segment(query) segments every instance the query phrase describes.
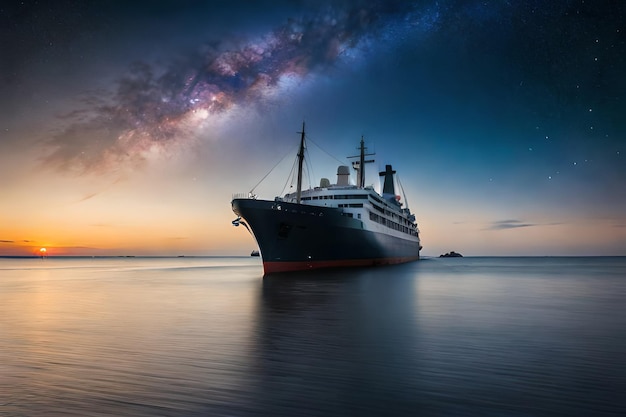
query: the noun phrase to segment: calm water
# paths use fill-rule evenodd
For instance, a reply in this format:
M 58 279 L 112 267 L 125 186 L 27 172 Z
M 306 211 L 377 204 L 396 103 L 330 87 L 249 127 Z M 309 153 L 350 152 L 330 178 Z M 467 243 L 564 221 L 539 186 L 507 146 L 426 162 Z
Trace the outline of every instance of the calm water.
M 434 259 L 391 267 L 263 277 L 259 258 L 224 258 L 0 259 L 0 416 L 548 416 L 624 416 L 626 408 L 626 258 L 484 258 Z

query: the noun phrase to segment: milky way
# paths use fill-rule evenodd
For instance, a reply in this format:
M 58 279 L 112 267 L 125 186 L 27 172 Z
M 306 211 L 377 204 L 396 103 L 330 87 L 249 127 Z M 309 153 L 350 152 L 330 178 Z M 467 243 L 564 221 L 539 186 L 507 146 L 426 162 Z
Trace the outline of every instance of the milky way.
M 550 180 L 562 174 L 567 165 L 599 157 L 587 144 L 601 140 L 614 155 L 620 155 L 619 133 L 622 128 L 624 50 L 623 7 L 607 0 L 594 3 L 572 0 L 555 2 L 431 1 L 353 1 L 303 3 L 263 29 L 240 27 L 231 32 L 207 30 L 217 23 L 210 11 L 198 11 L 198 20 L 206 21 L 207 34 L 197 30 L 188 38 L 185 50 L 164 49 L 156 56 L 139 50 L 150 41 L 142 31 L 146 5 L 141 3 L 134 9 L 117 3 L 105 12 L 110 22 L 124 17 L 137 28 L 127 30 L 129 39 L 143 39 L 133 44 L 133 64 L 113 67 L 106 72 L 108 82 L 73 98 L 75 105 L 69 112 L 65 103 L 54 125 L 46 131 L 44 162 L 52 168 L 79 173 L 136 167 L 155 155 L 167 154 L 212 136 L 212 127 L 238 109 L 257 110 L 270 103 L 285 109 L 286 88 L 296 88 L 319 75 L 335 77 L 349 66 L 355 73 L 389 57 L 398 62 L 398 80 L 375 78 L 364 80 L 369 86 L 380 85 L 382 91 L 398 83 L 403 86 L 370 102 L 397 102 L 413 95 L 423 97 L 421 105 L 437 111 L 442 118 L 475 85 L 484 93 L 470 104 L 477 108 L 485 103 L 513 115 L 516 130 L 528 128 L 529 134 L 522 148 L 533 154 L 568 147 L 567 153 L 573 153 L 543 175 Z M 72 51 L 71 29 L 94 36 L 106 32 L 107 23 L 92 11 L 85 19 L 80 9 L 65 14 L 56 9 L 36 10 L 39 24 L 46 15 L 50 21 L 38 29 L 33 22 L 17 22 L 23 46 L 9 44 L 9 52 L 25 65 L 34 62 L 29 47 L 42 57 L 38 67 L 45 71 L 55 48 L 66 47 L 70 56 L 80 56 L 81 50 Z M 89 43 L 91 57 L 96 56 L 103 40 Z M 182 19 L 169 32 L 185 32 L 186 28 Z M 157 16 L 161 24 L 170 21 L 166 12 Z M 266 18 L 276 13 L 268 4 Z M 87 31 L 89 21 L 96 29 Z M 171 4 L 165 11 L 176 10 Z M 110 48 L 120 48 L 119 41 Z M 190 10 L 202 9 L 195 4 Z M 578 146 L 567 145 L 573 140 Z
M 406 31 L 428 31 L 435 25 L 438 11 L 436 7 L 422 8 L 407 2 L 381 2 L 364 5 L 346 3 L 349 7 L 327 7 L 320 12 L 302 17 L 289 19 L 286 23 L 267 34 L 234 48 L 224 41 L 205 43 L 190 55 L 173 59 L 167 68 L 142 61 L 135 62 L 124 76 L 119 78 L 112 92 L 103 91 L 83 97 L 84 106 L 62 117 L 63 124 L 48 143 L 52 151 L 45 159 L 47 163 L 58 168 L 76 171 L 103 171 L 127 162 L 140 163 L 149 152 L 169 149 L 173 143 L 195 139 L 212 116 L 231 110 L 235 106 L 253 105 L 270 96 L 285 79 L 304 79 L 313 71 L 323 71 L 356 51 L 367 53 L 368 46 L 378 37 L 389 40 Z

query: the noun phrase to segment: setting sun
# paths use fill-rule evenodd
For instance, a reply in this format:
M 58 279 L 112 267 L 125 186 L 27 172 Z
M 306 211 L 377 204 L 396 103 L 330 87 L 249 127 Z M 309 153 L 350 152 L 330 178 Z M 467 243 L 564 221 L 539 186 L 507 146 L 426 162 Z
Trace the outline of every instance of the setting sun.
M 40 254 L 45 255 L 47 251 L 48 250 L 44 247 L 43 246 L 40 250 Z

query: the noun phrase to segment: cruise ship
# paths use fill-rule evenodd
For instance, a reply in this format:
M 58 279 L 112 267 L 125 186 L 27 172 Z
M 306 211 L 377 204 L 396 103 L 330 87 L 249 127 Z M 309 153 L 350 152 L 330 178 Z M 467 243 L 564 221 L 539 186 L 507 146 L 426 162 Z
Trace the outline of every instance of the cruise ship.
M 360 144 L 360 153 L 352 164 L 357 174 L 356 185 L 350 184 L 350 167 L 345 165 L 338 166 L 336 183 L 332 185 L 327 178 L 322 178 L 318 187 L 302 190 L 302 168 L 304 160 L 306 138 L 303 123 L 298 154 L 297 191 L 271 200 L 260 200 L 253 194 L 234 196 L 231 203 L 234 213 L 238 216 L 232 223 L 236 226 L 243 225 L 253 234 L 259 247 L 265 274 L 336 267 L 376 266 L 409 262 L 419 260 L 421 247 L 418 227 L 414 216 L 408 208 L 404 207 L 395 191 L 394 178 L 395 172 L 389 164 L 380 174 L 383 180 L 382 196 L 370 186 L 365 186 L 365 165 L 374 160 L 367 160 L 368 154 L 362 137 Z

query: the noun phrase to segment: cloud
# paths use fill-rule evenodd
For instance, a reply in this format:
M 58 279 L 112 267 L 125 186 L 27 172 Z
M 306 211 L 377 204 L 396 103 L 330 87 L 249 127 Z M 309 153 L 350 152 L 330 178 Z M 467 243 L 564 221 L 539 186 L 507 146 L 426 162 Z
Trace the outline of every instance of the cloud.
M 91 199 L 101 193 L 99 192 L 93 192 L 95 193 L 91 193 L 81 198 L 78 202 L 82 202 Z
M 78 203 L 83 202 L 88 200 L 103 193 L 109 189 L 116 184 L 122 181 L 124 177 L 120 177 L 105 187 L 97 191 L 88 194 L 84 196 L 75 202 Z
M 511 229 L 527 227 L 537 226 L 537 224 L 529 223 L 524 223 L 523 221 L 514 219 L 510 219 L 508 220 L 494 221 L 490 226 L 485 229 L 488 230 L 498 230 Z
M 354 1 L 326 7 L 320 12 L 292 19 L 261 37 L 239 44 L 229 39 L 203 44 L 194 52 L 158 67 L 142 61 L 135 62 L 124 76 L 117 78 L 109 92 L 102 91 L 92 92 L 81 99 L 80 107 L 58 117 L 59 127 L 47 140 L 48 152 L 43 159 L 44 164 L 55 169 L 79 174 L 106 172 L 120 166 L 141 166 L 150 155 L 169 151 L 175 143 L 192 142 L 213 116 L 229 111 L 235 107 L 259 104 L 272 95 L 286 76 L 301 80 L 314 71 L 323 71 L 335 65 L 340 59 L 382 33 L 397 32 L 400 25 L 407 30 L 431 30 L 438 19 L 438 10 L 431 9 L 419 12 L 411 2 L 398 1 L 374 2 Z
M 0 240 L 0 243 L 14 243 L 14 241 L 12 240 Z

